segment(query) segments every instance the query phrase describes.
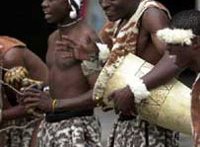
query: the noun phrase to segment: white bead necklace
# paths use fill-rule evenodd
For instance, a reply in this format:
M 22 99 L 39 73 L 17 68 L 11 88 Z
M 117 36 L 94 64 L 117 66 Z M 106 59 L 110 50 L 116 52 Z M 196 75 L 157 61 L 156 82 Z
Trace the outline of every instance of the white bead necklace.
M 57 27 L 60 28 L 65 28 L 73 25 L 77 23 L 83 19 L 81 18 L 78 19 L 70 23 L 66 24 L 58 24 Z

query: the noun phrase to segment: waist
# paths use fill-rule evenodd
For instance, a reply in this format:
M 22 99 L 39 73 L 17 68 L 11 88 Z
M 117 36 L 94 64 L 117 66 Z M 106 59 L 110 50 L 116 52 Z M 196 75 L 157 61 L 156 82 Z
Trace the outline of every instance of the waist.
M 126 121 L 134 119 L 136 119 L 136 115 L 130 116 L 125 115 L 121 114 L 120 113 L 118 120 L 121 121 Z
M 92 116 L 94 114 L 93 109 L 88 109 L 90 110 L 76 110 L 62 111 L 52 112 L 46 113 L 45 121 L 46 119 L 46 121 L 51 123 L 56 122 L 63 121 L 61 120 L 69 119 L 75 117 L 90 116 Z

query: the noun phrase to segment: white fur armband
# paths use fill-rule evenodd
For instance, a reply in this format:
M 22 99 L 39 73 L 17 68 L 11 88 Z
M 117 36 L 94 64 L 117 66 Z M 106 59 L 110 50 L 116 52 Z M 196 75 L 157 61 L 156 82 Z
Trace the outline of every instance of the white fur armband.
M 110 53 L 110 51 L 107 45 L 105 44 L 100 43 L 96 43 L 96 44 L 99 49 L 99 60 L 103 62 L 101 63 L 105 63 Z
M 142 79 L 139 78 L 134 76 L 135 77 L 132 77 L 128 79 L 126 77 L 126 81 L 125 81 L 131 90 L 134 95 L 136 105 L 137 104 L 138 104 L 144 99 L 148 98 L 150 96 L 150 92 L 147 89 L 147 88 Z
M 43 89 L 44 92 L 49 92 L 50 88 L 49 86 L 45 86 Z
M 193 30 L 188 29 L 188 30 L 183 29 L 179 29 L 175 28 L 176 29 L 164 28 L 166 29 L 162 29 L 158 31 L 157 32 L 156 34 L 159 39 L 169 44 L 171 44 L 190 45 L 192 44 L 192 40 L 195 36 L 192 31 Z

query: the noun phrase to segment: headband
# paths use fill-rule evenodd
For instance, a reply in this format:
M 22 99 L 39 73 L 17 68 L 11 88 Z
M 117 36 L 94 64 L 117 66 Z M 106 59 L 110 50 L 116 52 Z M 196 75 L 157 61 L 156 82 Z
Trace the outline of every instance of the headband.
M 82 0 L 68 0 L 68 2 L 72 9 L 69 14 L 69 15 L 71 19 L 76 19 L 78 16 L 78 14 L 81 8 Z

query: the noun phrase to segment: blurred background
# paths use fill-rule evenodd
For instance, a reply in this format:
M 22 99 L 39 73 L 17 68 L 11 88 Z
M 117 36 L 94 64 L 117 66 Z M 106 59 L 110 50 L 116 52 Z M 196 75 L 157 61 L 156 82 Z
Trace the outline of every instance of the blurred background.
M 3 35 L 7 35 L 15 37 L 23 41 L 27 44 L 28 48 L 30 49 L 38 55 L 45 61 L 45 55 L 47 47 L 47 42 L 48 36 L 57 26 L 47 24 L 43 17 L 42 9 L 41 8 L 41 4 L 42 0 L 21 0 L 17 1 L 13 0 L 0 0 L 0 34 Z M 100 7 L 99 8 L 98 0 L 84 0 L 84 7 L 82 13 L 87 20 L 90 25 L 98 32 L 106 21 L 105 17 Z M 176 13 L 182 10 L 189 9 L 200 9 L 200 0 L 157 0 L 164 4 L 171 12 L 172 16 Z M 111 128 L 114 118 L 115 120 L 115 116 L 112 111 L 105 113 L 98 109 L 96 111 L 102 123 L 103 132 L 102 139 L 104 143 L 105 143 Z M 187 85 L 191 88 L 191 85 L 194 80 L 195 74 L 187 69 L 180 75 L 180 79 Z M 181 143 L 180 147 L 192 147 L 191 141 L 191 137 L 183 134 L 181 136 Z

